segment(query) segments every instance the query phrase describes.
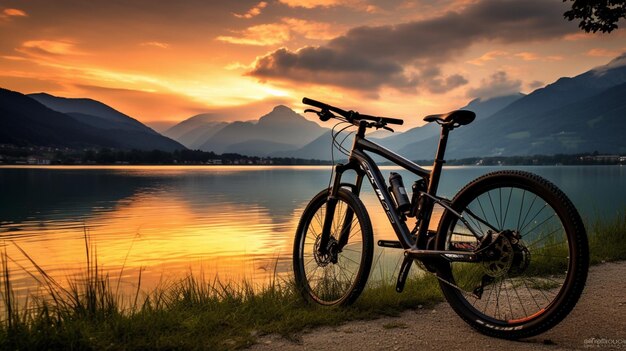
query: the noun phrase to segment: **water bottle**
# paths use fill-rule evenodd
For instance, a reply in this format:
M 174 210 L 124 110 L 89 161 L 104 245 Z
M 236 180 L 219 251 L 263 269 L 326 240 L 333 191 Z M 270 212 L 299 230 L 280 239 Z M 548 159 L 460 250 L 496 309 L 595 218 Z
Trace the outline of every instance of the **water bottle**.
M 397 206 L 396 208 L 399 212 L 403 213 L 408 210 L 410 206 L 410 202 L 400 174 L 393 172 L 391 172 L 389 177 L 390 189 L 393 196 L 395 200 Z

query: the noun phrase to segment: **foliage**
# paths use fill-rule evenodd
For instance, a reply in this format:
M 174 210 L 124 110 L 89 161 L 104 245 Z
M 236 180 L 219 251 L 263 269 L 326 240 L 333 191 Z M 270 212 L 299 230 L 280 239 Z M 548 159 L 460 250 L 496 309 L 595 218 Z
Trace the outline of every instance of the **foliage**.
M 605 33 L 609 33 L 618 28 L 617 24 L 619 20 L 626 17 L 626 0 L 563 0 L 564 2 L 569 1 L 573 1 L 572 8 L 564 13 L 564 17 L 569 20 L 580 19 L 579 27 L 587 33 L 599 31 Z
M 104 165 L 121 164 L 144 165 L 197 165 L 201 164 L 250 165 L 311 165 L 330 164 L 330 161 L 282 157 L 280 158 L 249 156 L 233 153 L 218 154 L 199 150 L 176 150 L 172 152 L 157 150 L 123 150 L 106 148 L 77 150 L 73 149 L 56 149 L 48 147 L 20 147 L 5 145 L 0 145 L 0 163 L 13 164 L 26 163 L 29 157 L 48 160 L 50 164 L 70 165 L 79 164 L 91 164 Z

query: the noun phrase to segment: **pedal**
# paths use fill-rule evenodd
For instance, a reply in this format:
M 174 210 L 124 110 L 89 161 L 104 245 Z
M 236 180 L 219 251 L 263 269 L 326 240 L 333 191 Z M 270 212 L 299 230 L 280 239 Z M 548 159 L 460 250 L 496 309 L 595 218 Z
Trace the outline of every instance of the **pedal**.
M 396 248 L 401 249 L 402 247 L 401 243 L 399 241 L 387 240 L 380 240 L 377 242 L 378 246 L 388 248 Z
M 478 297 L 478 299 L 481 299 L 484 291 L 484 287 L 490 284 L 495 280 L 494 278 L 487 275 L 484 275 L 481 280 L 481 285 L 477 287 L 473 290 L 474 295 Z
M 405 257 L 401 265 L 400 270 L 398 276 L 396 287 L 396 291 L 399 293 L 403 291 L 410 269 L 411 266 L 413 262 L 413 258 L 407 255 L 405 255 Z

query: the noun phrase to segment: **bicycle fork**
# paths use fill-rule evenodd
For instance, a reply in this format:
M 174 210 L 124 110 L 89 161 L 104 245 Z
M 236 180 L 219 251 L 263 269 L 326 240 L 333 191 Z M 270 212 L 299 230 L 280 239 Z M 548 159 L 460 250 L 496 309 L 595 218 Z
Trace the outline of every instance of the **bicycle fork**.
M 352 193 L 358 196 L 360 191 L 364 175 L 351 165 L 336 164 L 334 168 L 332 186 L 329 190 L 329 193 L 326 204 L 326 211 L 321 234 L 318 250 L 318 254 L 323 255 L 331 255 L 331 263 L 337 263 L 338 254 L 347 245 L 354 215 L 354 211 L 349 207 L 347 207 L 343 220 L 339 219 L 335 221 L 336 225 L 341 221 L 341 228 L 333 228 L 333 222 L 335 218 L 335 213 L 338 201 L 339 188 L 346 187 L 351 188 Z M 355 184 L 341 183 L 343 172 L 351 169 L 357 171 L 357 178 Z M 332 229 L 340 229 L 336 237 L 333 236 Z

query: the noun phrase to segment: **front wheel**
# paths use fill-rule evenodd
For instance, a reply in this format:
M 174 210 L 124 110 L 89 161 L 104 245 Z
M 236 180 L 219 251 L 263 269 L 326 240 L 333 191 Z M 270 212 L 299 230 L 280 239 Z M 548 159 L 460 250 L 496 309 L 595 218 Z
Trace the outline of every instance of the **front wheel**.
M 320 251 L 322 229 L 327 211 L 328 190 L 323 190 L 312 199 L 306 208 L 300 220 L 295 237 L 293 253 L 293 265 L 296 285 L 306 300 L 329 306 L 334 305 L 346 305 L 355 301 L 363 290 L 367 281 L 371 267 L 373 252 L 373 236 L 371 222 L 363 204 L 354 194 L 342 188 L 338 191 L 337 200 L 332 219 L 332 223 L 328 239 L 327 250 Z
M 511 339 L 527 337 L 541 333 L 556 325 L 573 309 L 581 294 L 586 280 L 589 260 L 588 245 L 585 229 L 578 213 L 566 195 L 550 182 L 534 174 L 518 171 L 499 171 L 482 176 L 465 186 L 454 198 L 451 205 L 484 240 L 477 239 L 460 219 L 448 210 L 441 219 L 435 246 L 440 250 L 479 251 L 480 261 L 475 263 L 459 262 L 446 263 L 437 268 L 441 280 L 440 285 L 445 297 L 456 313 L 474 328 L 487 335 Z

